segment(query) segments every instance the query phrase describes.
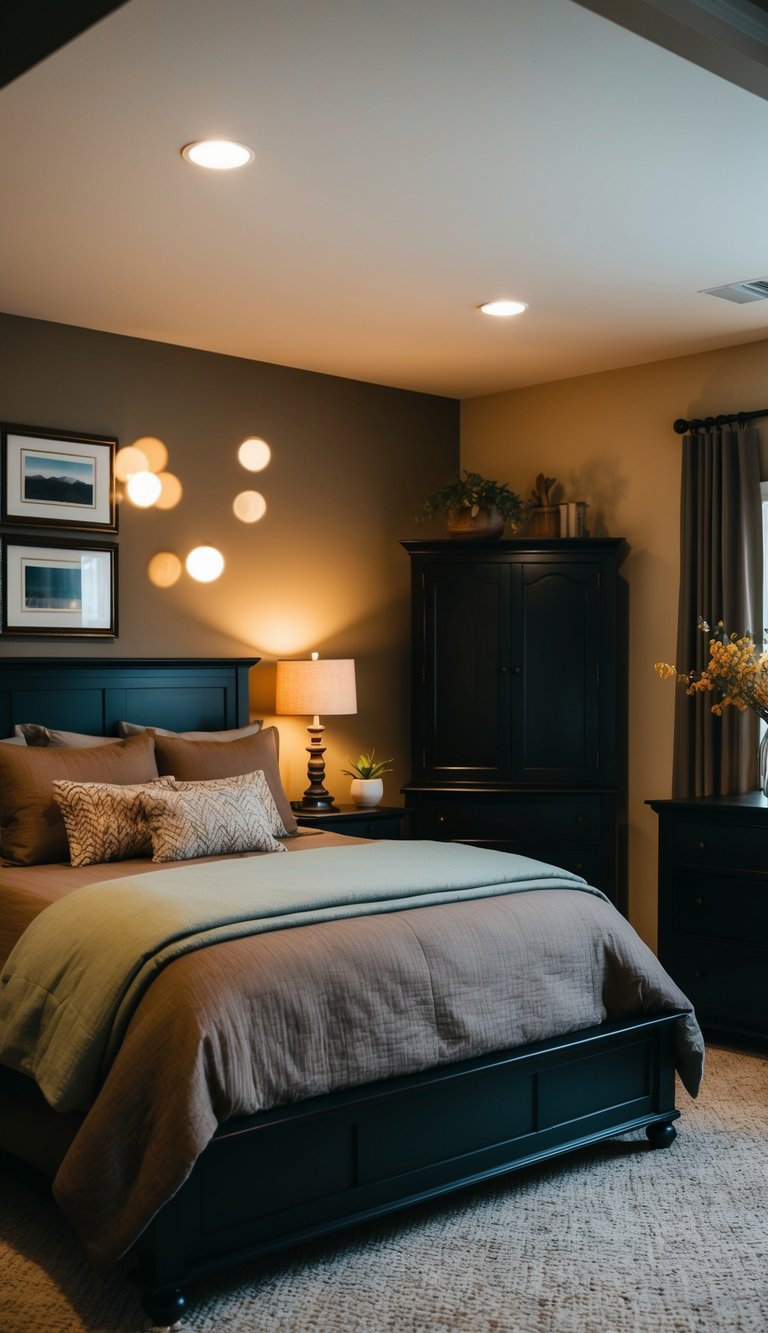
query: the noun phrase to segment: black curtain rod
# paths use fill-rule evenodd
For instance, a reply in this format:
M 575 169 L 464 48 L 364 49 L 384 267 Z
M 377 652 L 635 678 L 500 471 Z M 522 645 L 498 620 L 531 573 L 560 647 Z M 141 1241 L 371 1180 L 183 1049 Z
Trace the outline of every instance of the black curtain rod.
M 711 429 L 715 427 L 719 428 L 723 426 L 737 424 L 742 427 L 747 421 L 768 416 L 768 408 L 754 411 L 708 417 L 704 419 L 677 419 L 673 424 L 674 431 L 681 435 L 702 428 Z

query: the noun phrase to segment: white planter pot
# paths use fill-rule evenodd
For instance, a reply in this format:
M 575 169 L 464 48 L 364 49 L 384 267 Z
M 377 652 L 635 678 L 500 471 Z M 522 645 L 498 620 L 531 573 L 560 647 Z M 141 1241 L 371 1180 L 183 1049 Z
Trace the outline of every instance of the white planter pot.
M 357 806 L 371 808 L 379 804 L 383 796 L 383 779 L 377 778 L 375 779 L 353 779 L 351 783 L 351 801 Z

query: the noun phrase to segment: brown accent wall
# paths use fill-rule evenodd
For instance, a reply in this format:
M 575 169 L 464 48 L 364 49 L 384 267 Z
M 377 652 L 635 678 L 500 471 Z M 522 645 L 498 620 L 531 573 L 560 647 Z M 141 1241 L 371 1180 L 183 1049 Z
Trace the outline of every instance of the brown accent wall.
M 670 795 L 674 685 L 660 681 L 652 669 L 655 660 L 674 661 L 679 571 L 680 438 L 671 430 L 674 419 L 762 409 L 768 406 L 768 340 L 739 346 L 466 401 L 462 405 L 462 465 L 504 481 L 527 496 L 539 471 L 559 480 L 553 499 L 587 500 L 587 524 L 594 535 L 625 536 L 631 548 L 624 570 L 630 589 L 629 829 L 630 917 L 638 930 L 651 945 L 656 940 L 657 847 L 656 817 L 643 802 Z M 768 439 L 768 418 L 758 425 L 765 443 Z M 568 645 L 563 643 L 563 671 L 567 671 Z
M 346 802 L 350 781 L 339 774 L 347 755 L 375 746 L 379 754 L 395 756 L 395 771 L 385 779 L 385 801 L 400 804 L 399 788 L 409 775 L 409 564 L 399 540 L 420 535 L 414 519 L 423 496 L 458 466 L 459 404 L 452 400 L 158 343 L 0 314 L 0 419 L 6 422 L 117 436 L 121 447 L 146 434 L 162 438 L 170 453 L 168 468 L 183 482 L 183 499 L 177 509 L 140 511 L 125 502 L 119 507 L 119 636 L 116 640 L 0 638 L 3 655 L 140 656 L 262 656 L 252 675 L 253 715 L 269 717 L 274 710 L 274 660 L 281 656 L 306 656 L 312 650 L 357 660 L 358 716 L 326 719 L 328 787 Z M 185 574 L 173 588 L 161 591 L 149 583 L 146 566 L 154 553 L 169 549 L 181 557 L 202 541 L 220 547 L 227 560 L 225 573 L 217 583 L 201 586 Z M 292 798 L 306 786 L 305 722 L 281 718 L 284 780 Z M 272 447 L 272 464 L 261 474 L 246 473 L 236 460 L 237 445 L 250 434 L 264 437 Z M 256 525 L 243 525 L 232 515 L 232 500 L 243 489 L 259 489 L 267 500 L 267 515 Z

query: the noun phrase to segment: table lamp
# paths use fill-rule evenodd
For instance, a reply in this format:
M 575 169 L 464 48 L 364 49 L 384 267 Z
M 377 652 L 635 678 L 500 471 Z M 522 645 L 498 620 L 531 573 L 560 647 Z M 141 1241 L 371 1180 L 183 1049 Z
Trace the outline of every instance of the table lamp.
M 348 715 L 357 713 L 354 659 L 320 659 L 317 653 L 313 653 L 310 660 L 279 660 L 276 665 L 276 714 L 281 715 L 313 715 L 313 723 L 307 726 L 311 742 L 307 748 L 309 756 L 307 775 L 310 783 L 302 798 L 301 809 L 308 811 L 333 811 L 337 809 L 331 796 L 324 786 L 325 772 L 323 737 L 324 728 L 319 721 L 319 715 Z

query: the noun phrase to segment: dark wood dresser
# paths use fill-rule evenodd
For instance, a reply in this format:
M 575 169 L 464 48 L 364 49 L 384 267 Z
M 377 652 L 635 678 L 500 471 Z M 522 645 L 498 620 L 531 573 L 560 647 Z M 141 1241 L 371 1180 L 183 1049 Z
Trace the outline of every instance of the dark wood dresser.
M 661 962 L 694 1005 L 702 1027 L 716 1037 L 768 1040 L 768 800 L 759 792 L 736 796 L 647 801 L 659 817 L 659 955 Z

